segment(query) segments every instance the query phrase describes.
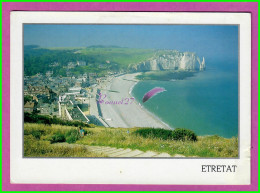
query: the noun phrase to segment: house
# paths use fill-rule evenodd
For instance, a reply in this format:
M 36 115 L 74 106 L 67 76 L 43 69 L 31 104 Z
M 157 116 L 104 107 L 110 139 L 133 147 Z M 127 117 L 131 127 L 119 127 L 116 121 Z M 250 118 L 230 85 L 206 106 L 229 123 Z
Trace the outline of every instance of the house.
M 60 65 L 59 64 L 58 62 L 53 62 L 55 63 L 50 63 L 52 64 L 48 66 L 52 67 L 56 67 Z
M 81 87 L 82 83 L 83 82 L 78 82 L 78 80 L 75 84 L 75 87 Z
M 80 66 L 86 66 L 86 62 L 84 61 L 77 61 L 77 65 Z
M 39 108 L 36 109 L 40 111 L 40 114 L 48 115 L 51 114 L 52 110 L 50 106 L 51 105 L 47 103 L 44 103 L 40 104 Z
M 53 71 L 47 71 L 46 74 L 47 77 L 49 77 L 53 75 Z
M 96 77 L 98 75 L 95 73 L 89 73 L 88 76 L 91 77 Z
M 37 96 L 33 96 L 33 99 L 31 99 L 35 102 L 38 102 L 38 100 Z
M 27 90 L 24 90 L 24 95 L 30 95 L 37 96 L 39 100 L 39 97 L 36 95 L 44 95 L 48 97 L 50 99 L 54 98 L 56 94 L 57 93 L 54 93 L 51 89 L 46 86 L 32 86 L 30 84 L 27 88 Z
M 50 95 L 50 89 L 46 86 L 33 86 L 29 85 L 27 88 L 26 92 L 25 90 L 24 93 L 26 95 L 32 95 L 43 94 L 49 97 Z
M 68 91 L 69 93 L 80 94 L 81 87 L 72 87 L 68 89 Z
M 24 112 L 29 112 L 30 113 L 34 111 L 35 109 L 36 111 L 36 107 L 34 102 L 29 102 L 31 101 L 27 102 L 24 106 Z
M 67 66 L 69 68 L 74 68 L 77 64 L 73 62 L 69 62 Z
M 36 109 L 40 111 L 40 114 L 47 115 L 52 115 L 53 113 L 54 111 L 55 113 L 55 104 L 51 103 L 53 104 L 43 103 L 38 106 L 40 107 Z

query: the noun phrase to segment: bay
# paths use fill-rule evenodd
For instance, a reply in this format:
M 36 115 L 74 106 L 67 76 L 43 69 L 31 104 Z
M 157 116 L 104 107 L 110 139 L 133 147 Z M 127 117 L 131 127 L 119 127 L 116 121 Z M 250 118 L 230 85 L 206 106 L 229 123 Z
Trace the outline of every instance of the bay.
M 218 64 L 211 64 L 205 71 L 196 73 L 194 77 L 191 77 L 184 80 L 168 81 L 141 81 L 133 88 L 132 93 L 136 100 L 144 106 L 148 110 L 172 128 L 184 128 L 192 130 L 199 136 L 208 135 L 217 135 L 228 138 L 238 135 L 238 72 L 237 67 L 229 67 L 238 65 L 234 64 L 222 63 Z M 144 103 L 142 103 L 142 99 L 145 93 L 154 88 L 155 87 L 162 87 L 166 89 L 166 92 L 160 93 Z

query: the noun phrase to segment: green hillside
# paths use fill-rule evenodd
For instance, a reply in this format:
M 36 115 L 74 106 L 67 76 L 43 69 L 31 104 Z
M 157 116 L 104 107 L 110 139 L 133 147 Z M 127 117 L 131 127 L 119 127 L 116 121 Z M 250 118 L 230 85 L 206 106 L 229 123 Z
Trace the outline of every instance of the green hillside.
M 137 63 L 144 61 L 154 56 L 156 50 L 148 49 L 144 49 L 122 48 L 113 46 L 109 47 L 99 46 L 94 46 L 86 48 L 65 48 L 67 47 L 59 48 L 42 48 L 36 45 L 25 45 L 24 48 L 24 69 L 25 75 L 29 76 L 34 75 L 38 73 L 45 73 L 50 70 L 54 71 L 54 76 L 60 76 L 58 75 L 66 76 L 66 72 L 70 71 L 71 75 L 77 75 L 85 73 L 90 73 L 94 72 L 103 75 L 110 71 L 111 72 L 127 71 L 130 66 Z M 71 69 L 66 69 L 66 68 L 70 62 L 74 63 L 78 61 L 82 61 L 86 62 L 86 66 L 77 66 Z M 52 64 L 59 64 L 55 65 Z
M 170 132 L 162 129 L 153 131 L 153 129 L 145 128 L 107 128 L 98 126 L 88 127 L 83 127 L 85 136 L 79 137 L 77 133 L 78 127 L 65 125 L 60 125 L 50 124 L 52 125 L 29 123 L 24 123 L 24 156 L 27 157 L 100 157 L 105 156 L 94 152 L 89 152 L 81 145 L 103 146 L 121 148 L 128 149 L 126 148 L 137 149 L 143 151 L 165 152 L 171 155 L 180 154 L 189 157 L 238 157 L 238 138 L 234 137 L 229 139 L 217 136 L 198 136 L 196 141 L 183 138 L 177 139 L 169 137 Z M 73 148 L 68 148 L 67 146 L 63 146 L 64 142 L 70 143 Z M 56 146 L 60 144 L 62 146 Z
M 104 60 L 112 62 L 110 63 L 115 63 L 119 65 L 123 68 L 127 68 L 129 65 L 138 63 L 146 60 L 150 58 L 154 55 L 155 51 L 156 50 L 148 49 L 142 49 L 124 48 L 88 48 L 80 50 L 80 53 L 90 57 L 96 57 L 101 58 Z

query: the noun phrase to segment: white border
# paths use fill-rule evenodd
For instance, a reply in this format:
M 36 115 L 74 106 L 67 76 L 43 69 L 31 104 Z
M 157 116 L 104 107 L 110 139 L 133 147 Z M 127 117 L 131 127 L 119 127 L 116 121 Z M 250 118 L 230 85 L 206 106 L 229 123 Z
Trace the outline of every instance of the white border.
M 11 183 L 44 183 L 91 184 L 202 184 L 241 185 L 250 184 L 250 155 L 251 133 L 251 23 L 251 15 L 248 13 L 152 13 L 126 12 L 122 13 L 118 12 L 31 12 L 12 12 L 11 15 L 11 80 L 11 89 L 10 126 L 11 132 L 10 151 L 11 159 Z M 220 24 L 229 25 L 231 24 L 240 25 L 240 100 L 240 115 L 239 119 L 240 133 L 240 159 L 42 159 L 35 159 L 22 158 L 22 139 L 23 135 L 22 126 L 22 108 L 23 60 L 23 54 L 22 27 L 23 23 L 63 23 L 108 24 Z M 201 173 L 201 164 L 210 165 L 216 164 L 223 165 L 238 165 L 237 172 L 233 173 Z

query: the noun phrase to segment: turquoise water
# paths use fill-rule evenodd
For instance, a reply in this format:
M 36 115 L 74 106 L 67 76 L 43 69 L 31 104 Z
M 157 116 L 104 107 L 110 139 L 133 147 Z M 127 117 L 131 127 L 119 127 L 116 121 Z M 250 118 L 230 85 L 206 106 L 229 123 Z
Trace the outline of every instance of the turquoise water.
M 158 117 L 172 128 L 186 128 L 194 131 L 198 135 L 219 135 L 228 138 L 238 135 L 238 75 L 237 68 L 231 69 L 233 68 L 227 69 L 223 67 L 213 68 L 208 67 L 204 72 L 196 73 L 195 77 L 192 77 L 185 80 L 171 81 L 140 81 L 133 89 L 132 94 L 138 102 L 139 102 L 148 110 Z M 141 102 L 144 94 L 154 87 L 162 87 L 166 89 L 166 92 L 160 93 L 149 100 L 144 104 Z

